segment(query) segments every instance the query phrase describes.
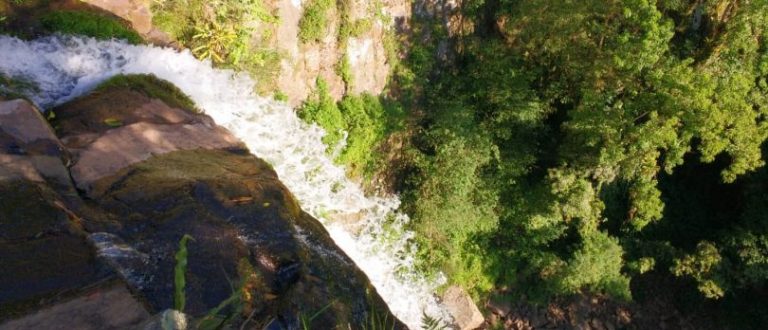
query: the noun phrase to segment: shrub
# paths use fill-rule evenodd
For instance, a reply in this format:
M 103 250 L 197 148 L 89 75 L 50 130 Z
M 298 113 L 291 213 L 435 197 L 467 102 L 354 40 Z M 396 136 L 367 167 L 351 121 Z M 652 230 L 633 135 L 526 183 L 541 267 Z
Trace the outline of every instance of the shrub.
M 317 124 L 325 130 L 326 134 L 323 138 L 323 142 L 332 149 L 343 139 L 343 131 L 347 128 L 344 124 L 344 119 L 336 104 L 329 94 L 327 83 L 322 79 L 318 77 L 317 84 L 317 89 L 313 95 L 305 103 L 300 110 L 298 114 L 304 121 Z

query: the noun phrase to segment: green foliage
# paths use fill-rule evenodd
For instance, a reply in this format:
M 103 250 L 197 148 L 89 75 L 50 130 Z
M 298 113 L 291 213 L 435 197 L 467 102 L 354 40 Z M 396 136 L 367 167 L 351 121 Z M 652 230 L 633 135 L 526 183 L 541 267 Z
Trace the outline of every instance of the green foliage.
M 137 33 L 125 25 L 115 19 L 89 12 L 79 11 L 52 11 L 47 13 L 40 18 L 40 22 L 47 31 L 66 34 L 83 35 L 100 39 L 112 39 L 110 38 L 124 39 L 133 44 L 139 44 L 144 41 Z
M 768 3 L 761 1 L 738 3 L 731 1 L 592 1 L 568 2 L 504 0 L 500 2 L 471 1 L 462 4 L 463 24 L 443 61 L 436 58 L 447 32 L 440 22 L 415 19 L 412 25 L 413 43 L 395 78 L 403 102 L 416 100 L 404 191 L 404 207 L 412 217 L 410 227 L 419 233 L 420 259 L 424 268 L 446 270 L 450 279 L 480 294 L 494 285 L 509 286 L 533 300 L 586 291 L 606 293 L 621 299 L 631 299 L 630 278 L 652 272 L 695 281 L 705 297 L 722 297 L 764 286 L 768 277 L 766 262 L 768 220 L 763 214 L 766 192 L 758 184 L 765 160 L 763 146 L 768 136 L 768 48 L 760 37 L 768 32 Z M 716 184 L 698 184 L 710 171 L 698 163 L 712 164 L 719 176 Z
M 174 85 L 151 74 L 135 74 L 131 75 L 117 75 L 102 83 L 96 88 L 96 92 L 103 90 L 114 88 L 126 88 L 146 94 L 149 98 L 155 98 L 163 101 L 169 106 L 187 110 L 196 113 L 201 113 L 201 111 L 190 98 Z
M 357 176 L 370 173 L 377 160 L 376 153 L 372 152 L 385 137 L 388 132 L 388 119 L 396 116 L 376 97 L 369 94 L 363 94 L 359 96 L 346 96 L 337 104 L 343 118 L 347 134 L 346 145 L 337 158 L 337 162 L 347 164 L 351 176 Z
M 188 235 L 184 235 L 179 242 L 179 248 L 174 258 L 176 262 L 174 269 L 174 309 L 183 313 L 186 300 L 184 291 L 186 284 L 186 280 L 187 258 L 188 254 L 187 247 L 187 242 L 194 239 Z
M 195 56 L 201 59 L 211 59 L 214 65 L 246 71 L 260 82 L 258 92 L 263 93 L 272 92 L 279 70 L 280 54 L 273 50 L 265 48 L 253 41 L 254 30 L 260 25 L 266 26 L 263 38 L 268 36 L 271 27 L 279 22 L 279 17 L 268 12 L 261 0 L 227 0 L 209 1 L 197 0 L 181 1 L 161 0 L 153 2 L 153 24 L 169 34 L 183 46 L 189 48 Z
M 332 150 L 337 146 L 344 136 L 343 132 L 345 128 L 343 117 L 339 109 L 329 93 L 327 83 L 322 79 L 318 77 L 317 84 L 317 89 L 309 99 L 304 104 L 298 113 L 299 117 L 305 121 L 311 123 L 316 123 L 325 130 L 326 134 L 323 138 L 323 142 Z
M 365 321 L 363 325 L 363 330 L 395 330 L 395 320 L 389 318 L 389 313 L 379 313 L 374 309 L 373 309 L 367 313 Z
M 299 22 L 299 28 L 298 37 L 303 43 L 315 42 L 319 41 L 327 35 L 329 31 L 330 11 L 335 8 L 335 3 L 331 0 L 309 0 L 304 6 L 303 12 Z
M 688 275 L 694 277 L 699 284 L 698 288 L 707 298 L 721 298 L 724 294 L 724 289 L 717 282 L 713 275 L 722 262 L 722 258 L 714 244 L 707 242 L 700 242 L 697 246 L 696 253 L 692 255 L 688 255 L 681 259 L 677 259 L 671 270 L 676 276 Z
M 402 118 L 402 110 L 395 104 L 384 102 L 379 98 L 368 94 L 354 96 L 348 95 L 336 103 L 329 94 L 327 83 L 321 79 L 317 80 L 317 89 L 301 108 L 298 113 L 299 117 L 309 123 L 315 123 L 324 129 L 326 133 L 322 141 L 328 146 L 328 150 L 335 158 L 336 162 L 347 165 L 349 175 L 354 177 L 371 175 L 379 161 L 377 155 L 371 151 L 376 149 L 389 133 L 399 128 L 399 122 Z
M 584 243 L 574 254 L 561 274 L 558 274 L 556 279 L 557 287 L 555 293 L 578 293 L 583 288 L 588 288 L 596 292 L 605 292 L 614 297 L 628 300 L 632 298 L 629 289 L 629 278 L 623 275 L 621 271 L 623 263 L 623 251 L 617 240 L 601 232 L 592 232 L 591 236 L 583 238 Z
M 240 304 L 241 302 L 241 292 L 234 292 L 231 296 L 223 301 L 216 307 L 212 309 L 204 316 L 199 320 L 197 322 L 196 329 L 205 330 L 210 330 L 221 329 L 233 315 L 230 314 L 226 315 L 222 315 L 222 311 L 228 307 Z
M 347 55 L 342 56 L 341 60 L 337 63 L 336 68 L 336 72 L 342 79 L 346 86 L 347 90 L 349 90 L 351 86 L 353 77 L 351 71 L 350 64 Z
M 276 101 L 287 102 L 288 100 L 288 95 L 283 92 L 279 90 L 275 92 L 273 97 Z
M 441 330 L 448 329 L 448 325 L 440 318 L 435 318 L 430 316 L 423 312 L 421 322 L 421 330 Z

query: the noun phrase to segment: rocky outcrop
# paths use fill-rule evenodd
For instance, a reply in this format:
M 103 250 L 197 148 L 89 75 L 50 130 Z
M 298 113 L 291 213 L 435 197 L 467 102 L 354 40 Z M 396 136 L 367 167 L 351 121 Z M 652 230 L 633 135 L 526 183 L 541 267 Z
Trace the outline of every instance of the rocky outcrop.
M 366 327 L 374 315 L 388 319 L 388 327 L 405 328 L 392 314 L 365 276 L 335 244 L 319 222 L 301 210 L 296 200 L 280 181 L 270 165 L 250 154 L 246 148 L 208 117 L 123 84 L 114 85 L 55 109 L 56 137 L 36 110 L 22 100 L 3 103 L 0 114 L 12 116 L 18 125 L 6 126 L 5 116 L 0 119 L 0 141 L 6 153 L 2 157 L 18 157 L 1 163 L 0 208 L 0 258 L 5 263 L 0 275 L 0 302 L 22 313 L 38 308 L 23 302 L 49 293 L 78 289 L 116 275 L 130 287 L 149 312 L 156 313 L 176 306 L 180 300 L 175 295 L 177 254 L 182 238 L 188 236 L 183 307 L 192 327 L 200 321 L 260 324 L 272 323 L 274 327 L 294 329 L 307 322 L 311 328 Z M 54 288 L 38 288 L 35 283 L 54 283 Z M 67 264 L 51 259 L 65 253 Z M 155 78 L 146 75 L 144 86 L 154 84 Z M 204 317 L 215 309 L 222 318 Z M 11 106 L 27 110 L 10 111 Z M 7 259 L 13 267 L 4 267 Z M 161 83 L 152 88 L 165 88 Z
M 109 271 L 97 264 L 95 252 L 86 244 L 81 222 L 71 212 L 66 205 L 74 191 L 69 183 L 68 173 L 62 160 L 67 158 L 65 150 L 36 108 L 22 100 L 0 102 L 0 261 L 0 319 L 16 316 L 31 307 L 37 306 L 40 302 L 63 297 L 93 283 L 101 281 L 109 276 Z

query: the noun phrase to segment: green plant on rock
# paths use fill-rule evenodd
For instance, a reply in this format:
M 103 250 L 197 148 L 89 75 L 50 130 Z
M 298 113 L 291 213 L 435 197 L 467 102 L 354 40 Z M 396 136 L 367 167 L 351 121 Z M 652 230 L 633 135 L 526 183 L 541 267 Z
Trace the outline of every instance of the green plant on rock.
M 322 314 L 323 313 L 329 308 L 332 306 L 333 302 L 334 301 L 332 301 L 311 315 L 307 315 L 302 313 L 298 316 L 300 322 L 302 330 L 308 330 L 313 329 L 311 326 L 312 321 Z
M 176 262 L 174 269 L 174 309 L 180 312 L 183 312 L 186 304 L 185 290 L 186 282 L 186 274 L 188 259 L 187 241 L 193 240 L 191 236 L 185 234 L 181 239 L 179 243 L 179 248 L 174 258 Z
M 298 36 L 301 41 L 305 43 L 320 41 L 328 32 L 329 15 L 330 10 L 334 8 L 335 4 L 332 0 L 309 0 L 305 6 L 299 22 L 299 29 Z
M 279 17 L 269 12 L 261 0 L 218 0 L 214 1 L 191 0 L 187 1 L 158 1 L 153 4 L 153 23 L 162 30 L 168 33 L 183 46 L 190 48 L 196 57 L 202 59 L 210 59 L 215 65 L 247 71 L 260 81 L 259 86 L 270 86 L 279 72 L 279 63 L 280 54 L 261 47 L 252 37 L 257 27 L 265 26 L 262 38 L 269 35 L 271 26 L 279 22 Z
M 250 30 L 239 28 L 233 25 L 214 21 L 209 21 L 195 26 L 191 42 L 192 52 L 195 56 L 201 59 L 212 59 L 215 64 L 223 64 L 227 63 L 237 66 L 249 48 L 248 42 L 251 32 Z
M 171 107 L 175 107 L 197 113 L 201 113 L 201 111 L 192 100 L 177 87 L 169 82 L 158 78 L 152 74 L 135 74 L 133 75 L 117 75 L 100 84 L 95 90 L 96 92 L 112 88 L 127 88 L 144 94 L 151 98 L 155 98 L 161 100 Z
M 342 78 L 342 80 L 345 84 L 347 90 L 350 90 L 352 82 L 353 77 L 351 72 L 351 68 L 348 57 L 346 55 L 342 55 L 341 59 L 339 61 L 336 65 L 335 69 L 338 76 Z
M 89 12 L 81 11 L 53 11 L 45 14 L 40 18 L 40 22 L 45 29 L 51 32 L 56 32 L 64 34 L 83 35 L 93 37 L 97 39 L 112 39 L 110 38 L 124 39 L 133 44 L 139 44 L 144 41 L 137 33 L 127 26 L 116 19 Z
M 317 89 L 301 108 L 298 113 L 299 117 L 305 121 L 311 123 L 315 123 L 322 127 L 326 133 L 322 140 L 328 146 L 331 152 L 343 138 L 345 128 L 344 119 L 340 111 L 335 102 L 330 95 L 327 83 L 323 79 L 318 78 L 316 83 Z

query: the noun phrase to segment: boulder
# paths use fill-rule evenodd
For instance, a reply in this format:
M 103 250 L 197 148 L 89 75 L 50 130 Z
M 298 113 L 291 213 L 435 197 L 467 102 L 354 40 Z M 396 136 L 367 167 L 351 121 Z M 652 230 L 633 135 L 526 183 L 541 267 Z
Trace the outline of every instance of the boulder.
M 449 287 L 442 295 L 443 304 L 453 317 L 456 327 L 463 330 L 475 329 L 481 326 L 484 322 L 484 318 L 482 314 L 474 303 L 471 297 L 464 289 L 459 286 L 454 285 Z
M 175 103 L 153 97 L 145 90 L 117 84 L 55 109 L 57 132 L 72 155 L 72 177 L 81 194 L 102 210 L 106 223 L 117 223 L 113 226 L 85 226 L 98 253 L 147 303 L 152 312 L 174 308 L 175 257 L 184 236 L 192 237 L 186 244 L 185 305 L 183 312 L 198 321 L 223 302 L 235 301 L 221 310 L 234 323 L 275 320 L 281 328 L 296 328 L 305 320 L 311 328 L 347 327 L 362 328 L 374 315 L 386 319 L 389 327 L 404 328 L 403 324 L 394 317 L 367 278 L 332 240 L 319 222 L 301 210 L 297 201 L 281 182 L 270 165 L 250 154 L 242 144 L 204 115 L 184 107 L 187 102 Z M 144 77 L 144 86 L 163 88 L 153 77 Z
M 67 158 L 62 146 L 45 120 L 34 106 L 24 100 L 0 101 L 0 261 L 0 320 L 18 316 L 28 309 L 66 297 L 85 287 L 109 277 L 111 273 L 97 262 L 92 249 L 86 242 L 81 219 L 73 215 L 68 205 L 74 193 L 63 160 Z

